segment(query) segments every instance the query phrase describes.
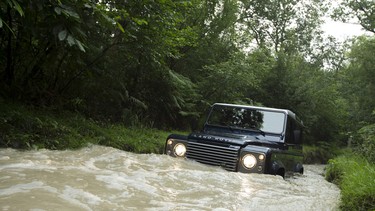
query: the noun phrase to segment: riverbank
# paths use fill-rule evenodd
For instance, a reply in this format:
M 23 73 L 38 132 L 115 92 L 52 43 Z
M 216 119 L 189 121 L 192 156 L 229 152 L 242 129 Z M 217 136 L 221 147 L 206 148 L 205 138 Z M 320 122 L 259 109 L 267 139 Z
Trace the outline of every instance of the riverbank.
M 39 108 L 16 104 L 0 103 L 0 147 L 9 147 L 19 149 L 38 149 L 43 148 L 56 150 L 77 149 L 93 144 L 108 146 L 127 151 L 139 153 L 162 153 L 166 137 L 172 132 L 140 127 L 126 127 L 120 124 L 115 124 L 105 123 L 86 118 L 78 113 L 58 110 L 54 110 L 50 108 Z
M 334 183 L 338 185 L 341 190 L 341 201 L 340 208 L 343 210 L 351 210 L 355 211 L 360 210 L 366 211 L 367 210 L 375 210 L 375 165 L 369 162 L 361 156 L 350 152 L 349 152 L 334 159 L 330 160 L 328 167 L 327 165 L 326 178 L 327 180 Z

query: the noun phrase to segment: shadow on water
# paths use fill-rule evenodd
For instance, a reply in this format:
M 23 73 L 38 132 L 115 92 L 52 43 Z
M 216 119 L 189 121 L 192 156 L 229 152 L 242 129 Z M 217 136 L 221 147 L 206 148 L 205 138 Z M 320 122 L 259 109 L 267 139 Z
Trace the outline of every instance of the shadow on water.
M 10 149 L 0 149 L 0 209 L 5 210 L 150 210 L 291 210 L 337 210 L 339 198 L 339 189 L 334 185 L 325 181 L 322 175 L 325 166 L 309 165 L 305 166 L 305 175 L 289 178 L 285 180 L 278 176 L 228 172 L 219 168 L 202 165 L 195 162 L 172 158 L 164 155 L 130 153 L 107 147 L 99 146 L 94 146 L 75 151 L 53 151 L 45 150 L 21 152 Z

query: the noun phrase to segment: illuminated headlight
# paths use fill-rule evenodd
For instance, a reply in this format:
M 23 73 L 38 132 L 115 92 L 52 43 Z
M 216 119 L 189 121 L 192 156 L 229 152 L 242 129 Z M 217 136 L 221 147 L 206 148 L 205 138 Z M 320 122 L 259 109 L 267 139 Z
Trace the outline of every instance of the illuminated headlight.
M 176 156 L 183 157 L 185 155 L 186 151 L 186 146 L 183 144 L 180 143 L 176 144 L 174 148 L 174 152 Z
M 260 161 L 264 160 L 265 156 L 262 154 L 260 154 L 258 158 L 259 158 Z
M 242 161 L 243 166 L 248 169 L 250 169 L 254 167 L 257 163 L 257 161 L 254 155 L 250 154 L 245 154 L 247 155 L 243 156 Z
M 168 145 L 172 145 L 173 143 L 173 139 L 168 139 L 167 143 Z

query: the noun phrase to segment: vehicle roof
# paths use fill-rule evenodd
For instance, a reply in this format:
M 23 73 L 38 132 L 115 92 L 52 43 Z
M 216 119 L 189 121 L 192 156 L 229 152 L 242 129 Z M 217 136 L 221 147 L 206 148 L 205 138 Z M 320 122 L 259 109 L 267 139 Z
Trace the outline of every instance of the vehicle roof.
M 243 108 L 247 108 L 260 110 L 271 111 L 278 112 L 282 112 L 286 114 L 296 120 L 302 124 L 303 124 L 301 120 L 299 119 L 295 113 L 287 109 L 282 109 L 266 107 L 255 106 L 245 105 L 236 104 L 218 103 L 214 103 L 212 106 L 218 105 L 221 106 L 238 107 Z

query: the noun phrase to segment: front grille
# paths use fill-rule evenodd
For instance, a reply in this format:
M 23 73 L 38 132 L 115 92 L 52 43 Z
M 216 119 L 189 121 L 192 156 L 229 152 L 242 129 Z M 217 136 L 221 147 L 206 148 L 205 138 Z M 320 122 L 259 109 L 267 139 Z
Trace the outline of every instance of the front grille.
M 229 171 L 236 171 L 237 167 L 238 156 L 239 148 L 241 147 L 234 146 L 228 147 L 208 144 L 193 142 L 188 142 L 187 147 L 187 155 L 186 153 L 187 158 L 195 160 L 198 162 L 209 165 L 220 166 Z

